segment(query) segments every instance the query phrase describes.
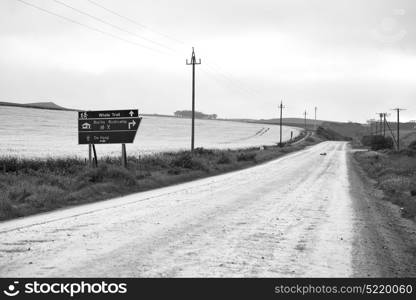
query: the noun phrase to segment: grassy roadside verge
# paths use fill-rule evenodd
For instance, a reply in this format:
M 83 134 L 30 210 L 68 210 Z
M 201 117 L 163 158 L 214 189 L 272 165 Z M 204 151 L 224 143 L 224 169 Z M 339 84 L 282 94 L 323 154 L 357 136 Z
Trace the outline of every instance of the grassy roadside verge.
M 385 199 L 400 206 L 403 217 L 412 218 L 416 217 L 416 150 L 407 149 L 397 152 L 392 150 L 372 151 L 359 151 L 354 153 L 354 157 L 358 162 L 361 167 L 369 177 L 375 180 L 377 188 L 383 191 Z
M 52 159 L 41 160 L 37 159 L 19 159 L 12 157 L 6 157 L 0 158 L 0 220 L 5 220 L 74 205 L 98 201 L 193 180 L 249 167 L 277 158 L 291 152 L 297 151 L 322 141 L 319 137 L 309 137 L 296 144 L 292 145 L 288 144 L 283 147 L 270 146 L 235 150 L 222 150 L 196 149 L 193 155 L 188 151 L 162 153 L 138 157 L 128 157 L 128 169 L 121 167 L 119 158 L 106 157 L 99 160 L 97 169 L 87 166 L 84 159 L 78 158 Z

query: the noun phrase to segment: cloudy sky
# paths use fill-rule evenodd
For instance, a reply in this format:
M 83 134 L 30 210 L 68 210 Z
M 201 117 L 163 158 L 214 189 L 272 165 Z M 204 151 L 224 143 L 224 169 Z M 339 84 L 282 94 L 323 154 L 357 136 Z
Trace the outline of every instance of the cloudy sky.
M 185 64 L 193 45 L 202 64 L 197 67 L 197 110 L 226 117 L 269 118 L 276 117 L 278 104 L 283 97 L 286 116 L 301 117 L 305 108 L 312 117 L 314 107 L 318 106 L 318 118 L 343 121 L 363 121 L 376 117 L 375 113 L 404 106 L 403 119 L 416 120 L 416 1 L 410 0 L 204 0 L 0 0 L 0 101 L 26 102 L 53 101 L 62 106 L 84 109 L 109 109 L 138 107 L 142 112 L 170 114 L 179 109 L 189 109 L 191 104 L 191 68 Z

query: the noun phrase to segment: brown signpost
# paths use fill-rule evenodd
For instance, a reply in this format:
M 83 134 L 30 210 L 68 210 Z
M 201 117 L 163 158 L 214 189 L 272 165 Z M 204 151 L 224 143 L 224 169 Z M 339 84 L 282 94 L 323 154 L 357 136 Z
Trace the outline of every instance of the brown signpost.
M 125 167 L 127 164 L 126 143 L 133 143 L 138 129 L 142 119 L 137 109 L 133 109 L 129 110 L 94 111 L 82 111 L 78 112 L 78 144 L 89 144 L 89 153 L 91 153 L 91 147 L 93 148 L 95 164 L 97 164 L 97 158 L 94 144 L 122 144 L 122 162 Z M 90 161 L 91 163 L 91 155 L 89 155 Z

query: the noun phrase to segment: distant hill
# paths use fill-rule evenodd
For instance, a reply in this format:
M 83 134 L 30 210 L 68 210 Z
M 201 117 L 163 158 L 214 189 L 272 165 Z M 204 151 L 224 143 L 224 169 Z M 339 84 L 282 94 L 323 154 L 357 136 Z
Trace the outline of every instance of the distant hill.
M 71 111 L 75 111 L 75 109 L 71 109 L 59 106 L 53 102 L 39 102 L 22 104 L 10 102 L 0 102 L 0 106 L 8 106 L 21 107 L 30 108 L 41 109 L 58 110 Z

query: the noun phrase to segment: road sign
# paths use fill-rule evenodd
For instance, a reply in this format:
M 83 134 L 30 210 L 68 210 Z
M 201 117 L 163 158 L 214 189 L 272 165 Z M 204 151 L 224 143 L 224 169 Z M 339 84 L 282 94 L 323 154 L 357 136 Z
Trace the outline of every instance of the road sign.
M 78 112 L 78 138 L 79 144 L 101 144 L 124 143 L 133 143 L 142 118 L 139 117 L 137 108 L 130 110 L 102 111 L 84 111 Z

